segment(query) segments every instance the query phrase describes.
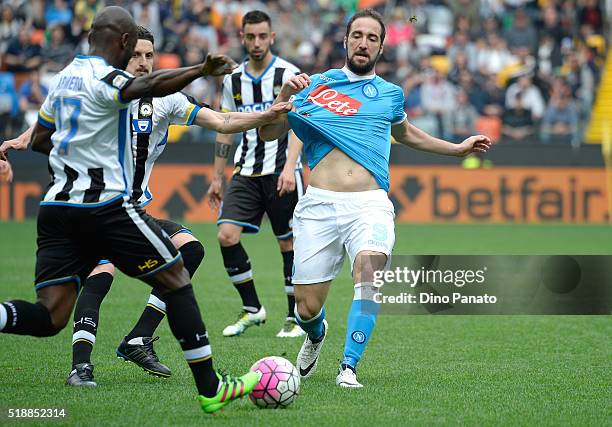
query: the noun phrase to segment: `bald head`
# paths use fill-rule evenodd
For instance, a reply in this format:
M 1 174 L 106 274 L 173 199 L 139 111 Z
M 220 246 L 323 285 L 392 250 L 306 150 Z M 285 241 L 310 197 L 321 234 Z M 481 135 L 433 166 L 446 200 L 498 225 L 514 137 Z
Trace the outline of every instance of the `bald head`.
M 123 8 L 116 6 L 110 6 L 101 10 L 94 18 L 89 36 L 90 49 L 90 53 L 104 57 L 110 64 L 118 68 L 124 69 L 127 65 L 137 40 L 137 26 L 131 15 Z

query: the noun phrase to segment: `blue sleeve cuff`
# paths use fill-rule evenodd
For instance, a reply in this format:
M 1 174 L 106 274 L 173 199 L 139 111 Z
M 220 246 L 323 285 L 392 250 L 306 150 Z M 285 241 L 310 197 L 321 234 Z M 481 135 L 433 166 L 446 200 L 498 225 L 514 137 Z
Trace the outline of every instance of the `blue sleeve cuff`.
M 186 123 L 188 126 L 192 125 L 201 107 L 197 105 L 196 104 L 190 114 Z
M 39 114 L 38 117 L 38 123 L 43 126 L 49 129 L 56 129 L 55 124 L 46 120 L 42 117 Z

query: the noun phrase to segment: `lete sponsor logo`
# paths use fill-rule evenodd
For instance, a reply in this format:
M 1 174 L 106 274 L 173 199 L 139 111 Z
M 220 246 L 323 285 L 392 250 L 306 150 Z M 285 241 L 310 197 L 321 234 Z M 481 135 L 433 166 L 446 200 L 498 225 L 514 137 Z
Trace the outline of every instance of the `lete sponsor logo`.
M 330 111 L 335 114 L 342 116 L 351 116 L 356 114 L 361 106 L 361 102 L 335 90 L 326 85 L 321 85 L 314 90 L 308 97 L 307 100 L 314 104 L 322 107 Z

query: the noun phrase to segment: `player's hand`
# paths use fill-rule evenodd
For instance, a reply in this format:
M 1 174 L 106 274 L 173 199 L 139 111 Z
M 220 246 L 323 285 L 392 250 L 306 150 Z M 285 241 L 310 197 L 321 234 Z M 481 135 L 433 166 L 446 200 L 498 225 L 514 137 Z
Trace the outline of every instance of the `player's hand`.
M 277 189 L 279 196 L 293 192 L 296 188 L 296 180 L 294 171 L 290 166 L 289 168 L 285 167 L 279 176 L 277 183 Z
M 211 209 L 215 210 L 219 209 L 222 200 L 223 194 L 223 177 L 215 177 L 212 182 L 208 189 L 207 193 L 208 199 L 208 203 Z
M 271 122 L 283 115 L 293 110 L 293 105 L 289 102 L 280 102 L 273 105 L 267 110 L 263 113 L 267 119 Z
M 0 182 L 3 181 L 8 183 L 12 182 L 13 177 L 13 173 L 11 165 L 3 154 L 0 151 Z
M 226 74 L 230 74 L 238 65 L 234 60 L 229 57 L 225 55 L 217 54 L 213 54 L 215 55 L 209 53 L 201 67 L 201 71 L 202 75 L 207 76 L 221 76 Z
M 459 149 L 457 155 L 462 157 L 474 153 L 486 153 L 490 148 L 492 143 L 489 137 L 482 135 L 475 135 L 477 136 L 472 136 L 466 139 L 456 147 Z
M 298 93 L 309 86 L 311 82 L 310 78 L 307 74 L 303 73 L 292 77 L 286 81 L 283 85 L 281 89 L 280 95 L 287 100 L 292 96 Z
M 4 141 L 0 146 L 0 153 L 6 154 L 10 150 L 26 150 L 30 140 L 23 138 L 18 137 L 13 139 Z

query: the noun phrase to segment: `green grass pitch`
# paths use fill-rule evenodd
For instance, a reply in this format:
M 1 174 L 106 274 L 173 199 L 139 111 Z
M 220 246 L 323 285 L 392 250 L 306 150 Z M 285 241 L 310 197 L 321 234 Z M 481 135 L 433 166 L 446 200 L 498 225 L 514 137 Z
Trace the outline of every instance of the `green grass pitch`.
M 247 398 L 228 406 L 223 413 L 213 417 L 204 415 L 195 402 L 195 390 L 190 372 L 165 322 L 159 328 L 160 341 L 155 345 L 161 359 L 174 370 L 169 380 L 157 379 L 116 358 L 113 352 L 123 335 L 129 331 L 145 304 L 149 288 L 120 274 L 102 307 L 98 340 L 93 355 L 98 389 L 72 389 L 63 384 L 70 368 L 71 332 L 69 327 L 56 337 L 45 339 L 0 335 L 0 424 L 25 425 L 29 422 L 7 422 L 7 408 L 66 408 L 68 416 L 53 425 L 199 425 L 206 424 L 271 426 L 378 425 L 612 425 L 612 322 L 610 316 L 382 316 L 359 368 L 359 379 L 367 386 L 360 390 L 344 390 L 335 386 L 335 373 L 343 348 L 346 315 L 353 295 L 346 264 L 340 279 L 333 284 L 327 305 L 330 330 L 316 376 L 302 383 L 301 396 L 289 409 L 274 411 L 257 409 Z M 193 283 L 211 339 L 216 366 L 237 374 L 246 371 L 255 360 L 268 355 L 284 355 L 293 362 L 302 341 L 274 338 L 286 314 L 279 250 L 267 225 L 258 236 L 246 236 L 243 241 L 251 259 L 260 296 L 270 315 L 267 324 L 249 330 L 240 338 L 222 338 L 222 327 L 234 320 L 240 300 L 226 277 L 215 238 L 216 228 L 212 225 L 197 225 L 192 228 L 208 250 L 205 260 Z M 397 225 L 395 253 L 402 254 L 612 254 L 612 228 L 603 226 L 447 225 Z M 35 227 L 33 222 L 0 224 L 0 301 L 15 298 L 34 300 L 32 284 L 35 248 Z

